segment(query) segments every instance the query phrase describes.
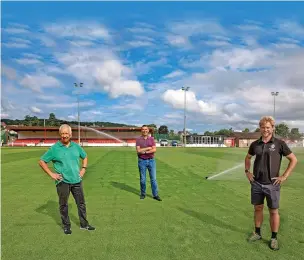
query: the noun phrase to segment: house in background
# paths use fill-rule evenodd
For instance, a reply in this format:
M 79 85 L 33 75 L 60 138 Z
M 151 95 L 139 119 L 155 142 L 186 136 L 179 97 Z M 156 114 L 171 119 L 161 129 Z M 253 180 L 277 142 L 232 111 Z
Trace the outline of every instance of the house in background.
M 235 138 L 235 147 L 245 148 L 249 148 L 250 144 L 261 137 L 261 133 L 259 132 L 235 132 L 230 136 Z M 275 137 L 279 139 L 282 139 L 282 137 L 277 135 Z

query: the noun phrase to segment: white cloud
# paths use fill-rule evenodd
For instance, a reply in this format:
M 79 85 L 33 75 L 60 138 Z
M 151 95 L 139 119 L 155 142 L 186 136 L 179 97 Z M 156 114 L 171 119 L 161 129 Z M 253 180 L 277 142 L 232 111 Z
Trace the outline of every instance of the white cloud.
M 11 80 L 15 80 L 17 77 L 17 75 L 16 70 L 10 67 L 6 66 L 2 64 L 1 72 L 3 76 L 4 75 L 7 79 Z
M 137 97 L 143 94 L 143 89 L 141 85 L 138 81 L 130 80 L 117 80 L 113 82 L 111 82 L 111 85 L 105 85 L 104 88 L 105 90 L 109 92 L 109 93 L 112 98 L 116 98 L 123 95 L 131 95 Z
M 101 115 L 105 114 L 101 111 L 95 110 L 89 110 L 91 111 L 87 111 L 87 112 L 92 114 L 95 115 Z
M 278 23 L 278 28 L 280 31 L 285 33 L 289 35 L 293 35 L 299 37 L 303 39 L 304 37 L 304 26 L 298 23 L 299 22 L 291 21 L 283 21 Z
M 141 47 L 146 47 L 154 45 L 152 42 L 148 41 L 141 41 L 137 40 L 139 41 L 129 41 L 127 44 L 132 47 L 136 48 Z
M 115 54 L 107 49 L 83 48 L 81 50 L 77 49 L 72 49 L 67 53 L 56 53 L 55 55 L 59 62 L 64 66 L 66 71 L 68 71 L 79 80 L 85 82 L 85 89 L 93 89 L 96 91 L 104 91 L 109 93 L 110 97 L 115 98 L 124 95 L 128 95 L 137 97 L 143 94 L 144 90 L 140 83 L 133 74 L 132 69 L 123 64 Z
M 100 39 L 109 40 L 111 37 L 108 30 L 101 24 L 100 24 L 93 22 L 84 22 L 86 23 L 80 22 L 68 22 L 70 23 L 60 24 L 55 24 L 55 23 L 45 26 L 44 29 L 47 33 L 51 34 L 57 37 L 70 37 L 88 39 Z
M 12 102 L 6 98 L 2 98 L 1 103 L 1 109 L 5 111 L 9 111 L 14 109 L 17 107 L 12 103 L 14 102 Z
M 247 32 L 254 31 L 264 31 L 265 29 L 261 26 L 254 24 L 242 24 L 244 25 L 239 25 L 238 28 L 243 31 Z
M 153 42 L 155 41 L 155 39 L 151 37 L 143 35 L 135 35 L 136 40 L 144 41 Z
M 152 28 L 148 27 L 146 27 L 140 26 L 142 27 L 138 27 L 128 28 L 127 30 L 133 33 L 138 34 L 148 34 L 155 33 L 155 32 Z
M 76 120 L 77 118 L 77 116 L 75 115 L 68 115 L 68 119 L 71 120 Z
M 185 76 L 185 72 L 180 70 L 175 70 L 177 71 L 174 71 L 164 76 L 164 78 L 169 79 L 183 76 L 184 74 Z
M 217 47 L 228 46 L 230 45 L 230 43 L 226 41 L 218 40 L 207 40 L 209 41 L 204 41 L 204 44 L 211 46 Z
M 212 20 L 205 20 L 201 21 L 197 20 L 190 20 L 188 21 L 178 22 L 174 22 L 169 24 L 168 27 L 172 32 L 179 35 L 188 36 L 204 34 L 210 35 L 208 34 L 226 34 L 226 30 L 217 22 Z
M 242 42 L 242 44 L 244 44 L 251 48 L 255 48 L 259 47 L 258 41 L 257 37 L 255 37 L 252 35 L 248 34 L 248 35 L 243 36 L 241 40 Z
M 91 46 L 95 43 L 94 42 L 90 41 L 84 41 L 86 40 L 78 41 L 72 40 L 74 41 L 70 41 L 71 44 L 75 46 L 81 46 L 79 47 L 87 46 Z
M 35 97 L 39 100 L 47 101 L 48 102 L 56 100 L 56 97 L 51 95 L 45 95 L 41 94 Z
M 3 119 L 11 117 L 10 116 L 10 114 L 9 113 L 3 112 L 1 110 L 0 118 Z
M 187 91 L 186 98 L 186 108 L 188 111 L 197 112 L 208 115 L 214 115 L 219 113 L 218 109 L 216 105 L 216 104 L 206 102 L 202 100 L 198 100 L 196 97 L 195 93 L 191 91 Z M 180 90 L 173 90 L 172 89 L 165 91 L 165 92 L 162 97 L 165 102 L 172 105 L 175 108 L 179 109 L 183 109 L 184 107 L 184 91 Z
M 47 65 L 43 67 L 43 69 L 46 75 L 47 74 L 55 74 L 66 75 L 70 75 L 70 72 L 67 71 L 63 68 L 57 65 L 58 66 L 53 65 L 55 66 L 49 65 Z
M 179 35 L 168 35 L 167 38 L 168 43 L 174 46 L 181 47 L 189 47 L 190 45 L 190 43 L 188 37 Z
M 140 111 L 144 109 L 144 106 L 139 105 L 141 104 L 129 103 L 131 104 L 120 105 L 116 105 L 112 106 L 112 109 L 116 109 L 129 110 L 140 110 Z
M 72 107 L 76 108 L 78 106 L 78 102 L 73 102 L 59 103 L 55 102 L 57 103 L 47 104 L 46 103 L 46 107 L 58 108 L 62 109 L 60 108 L 74 108 Z M 94 106 L 96 104 L 95 101 L 80 101 L 79 103 L 79 107 L 85 107 Z
M 292 43 L 286 43 L 282 42 L 284 43 L 277 43 L 273 44 L 275 48 L 280 49 L 291 49 L 300 48 L 300 46 L 296 44 Z
M 9 25 L 15 28 L 20 28 L 29 29 L 29 26 L 25 24 L 16 23 L 12 22 L 10 22 Z
M 22 43 L 27 44 L 27 45 L 31 43 L 31 41 L 30 40 L 14 37 L 8 39 L 12 42 L 18 43 Z
M 60 86 L 60 82 L 55 78 L 51 76 L 43 75 L 32 75 L 26 74 L 24 78 L 20 81 L 20 85 L 33 90 L 37 92 L 41 92 L 43 88 L 51 88 L 55 87 L 56 88 Z
M 17 43 L 9 42 L 7 43 L 3 43 L 2 45 L 8 48 L 29 48 L 30 46 L 28 44 L 24 43 Z
M 25 65 L 35 65 L 42 64 L 42 62 L 40 60 L 36 59 L 30 59 L 25 58 L 21 59 L 14 59 L 18 64 Z
M 293 38 L 290 38 L 283 37 L 279 38 L 279 41 L 287 43 L 292 43 L 296 44 L 300 43 L 300 41 Z
M 42 110 L 34 106 L 32 106 L 29 108 L 31 112 L 38 114 L 41 114 L 42 112 Z
M 251 50 L 245 49 L 236 48 L 228 51 L 215 50 L 212 55 L 210 65 L 213 67 L 228 67 L 231 69 L 247 69 L 266 66 L 269 66 L 266 61 L 270 61 L 269 59 L 273 56 L 273 52 L 260 48 Z
M 52 38 L 45 35 L 37 35 L 37 37 L 41 42 L 41 43 L 47 47 L 52 47 L 56 46 L 56 43 Z
M 23 53 L 22 55 L 28 58 L 37 59 L 41 59 L 43 58 L 39 55 L 38 55 L 31 53 Z
M 25 29 L 25 28 L 9 27 L 4 29 L 3 29 L 6 33 L 13 34 L 25 34 L 29 33 L 29 30 Z
M 175 113 L 177 112 L 173 113 L 168 113 L 164 115 L 165 118 L 176 119 L 182 119 L 183 117 L 184 116 L 180 113 Z

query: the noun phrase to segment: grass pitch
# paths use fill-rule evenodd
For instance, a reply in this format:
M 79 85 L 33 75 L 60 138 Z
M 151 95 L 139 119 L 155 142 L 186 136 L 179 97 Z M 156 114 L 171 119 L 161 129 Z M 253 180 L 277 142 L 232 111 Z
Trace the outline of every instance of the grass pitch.
M 268 221 L 269 215 L 266 209 L 262 230 L 263 240 L 252 244 L 246 243 L 246 238 L 253 229 L 253 209 L 250 203 L 250 186 L 244 175 L 242 167 L 210 180 L 206 180 L 205 176 L 211 176 L 243 162 L 247 150 L 234 148 L 159 148 L 156 155 L 157 177 L 162 202 L 155 201 L 150 197 L 139 201 L 139 178 L 135 150 L 128 147 L 122 148 L 85 148 L 88 154 L 89 166 L 83 182 L 87 207 L 88 221 L 97 228 L 95 232 L 80 231 L 76 205 L 71 194 L 69 202 L 69 214 L 71 219 L 73 232 L 71 236 L 64 235 L 61 229 L 56 190 L 53 181 L 38 167 L 38 160 L 47 148 L 2 148 L 2 259 L 9 260 L 97 259 L 125 260 L 200 259 L 277 259 L 302 259 L 304 252 L 304 211 L 303 207 L 304 167 L 304 149 L 294 150 L 299 162 L 291 177 L 283 184 L 281 196 L 281 227 L 278 237 L 281 249 L 277 252 L 270 251 L 267 244 L 271 234 Z M 152 194 L 147 173 L 147 194 Z M 286 167 L 288 161 L 284 158 L 282 170 Z

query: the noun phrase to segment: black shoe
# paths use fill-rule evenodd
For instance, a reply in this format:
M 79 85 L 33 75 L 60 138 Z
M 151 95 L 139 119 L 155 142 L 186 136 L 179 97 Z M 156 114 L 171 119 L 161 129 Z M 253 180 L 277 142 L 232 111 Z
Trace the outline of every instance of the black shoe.
M 140 195 L 140 199 L 145 199 L 145 195 Z
M 158 201 L 162 201 L 162 200 L 159 196 L 155 196 L 152 198 Z
M 67 236 L 68 235 L 72 234 L 72 232 L 70 228 L 64 228 L 64 232 Z
M 80 229 L 85 230 L 91 231 L 95 230 L 95 227 L 91 226 L 92 225 L 88 225 L 85 227 L 80 227 Z

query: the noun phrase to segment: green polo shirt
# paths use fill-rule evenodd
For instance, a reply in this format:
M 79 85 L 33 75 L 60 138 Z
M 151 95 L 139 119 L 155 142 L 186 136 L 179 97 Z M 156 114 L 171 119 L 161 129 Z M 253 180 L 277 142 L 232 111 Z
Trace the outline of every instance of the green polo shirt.
M 49 149 L 40 159 L 47 163 L 51 162 L 52 160 L 56 173 L 61 174 L 65 183 L 74 184 L 81 182 L 81 179 L 79 175 L 80 170 L 79 163 L 79 158 L 85 159 L 87 155 L 83 148 L 76 143 L 71 141 L 69 147 L 67 147 L 59 141 L 49 148 Z M 56 186 L 60 181 L 55 181 Z

